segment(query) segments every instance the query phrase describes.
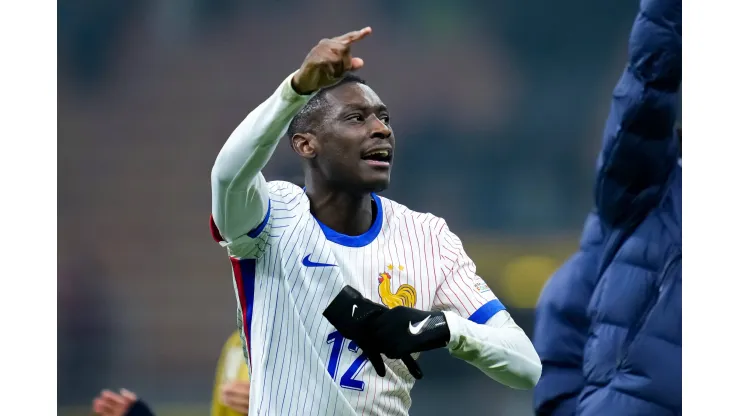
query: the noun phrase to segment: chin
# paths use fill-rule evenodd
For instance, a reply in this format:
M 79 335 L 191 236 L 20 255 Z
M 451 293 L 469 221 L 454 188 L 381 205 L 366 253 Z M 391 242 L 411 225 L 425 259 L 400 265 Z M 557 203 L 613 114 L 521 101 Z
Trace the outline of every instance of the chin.
M 380 193 L 384 191 L 389 188 L 390 182 L 388 181 L 385 182 L 381 184 L 378 184 L 373 188 L 371 192 L 376 193 Z
M 390 175 L 386 175 L 383 177 L 367 178 L 362 181 L 361 187 L 367 191 L 365 192 L 370 192 L 379 193 L 385 190 L 389 187 L 390 183 Z

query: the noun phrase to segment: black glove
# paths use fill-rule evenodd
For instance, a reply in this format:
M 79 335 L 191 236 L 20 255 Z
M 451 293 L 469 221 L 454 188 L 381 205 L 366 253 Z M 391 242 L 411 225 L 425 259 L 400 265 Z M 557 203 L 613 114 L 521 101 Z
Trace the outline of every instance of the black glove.
M 156 416 L 143 401 L 137 400 L 128 410 L 125 416 Z
M 442 312 L 430 312 L 402 306 L 387 310 L 370 323 L 370 331 L 376 347 L 380 352 L 391 358 L 398 358 L 414 353 L 445 347 L 450 340 L 450 333 L 445 316 Z
M 373 321 L 390 310 L 386 307 L 373 302 L 365 298 L 356 290 L 350 286 L 345 286 L 324 311 L 323 315 L 344 337 L 353 341 L 360 347 L 371 363 L 379 376 L 384 377 L 386 373 L 385 367 L 377 345 L 377 341 L 369 329 Z M 394 358 L 400 358 L 408 369 L 411 375 L 417 379 L 421 379 L 423 374 L 419 366 L 409 354 Z

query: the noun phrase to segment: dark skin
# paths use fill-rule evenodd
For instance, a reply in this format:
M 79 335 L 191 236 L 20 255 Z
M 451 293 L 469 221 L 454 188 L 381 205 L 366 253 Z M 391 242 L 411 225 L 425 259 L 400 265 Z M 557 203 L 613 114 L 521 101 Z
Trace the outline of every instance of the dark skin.
M 311 211 L 317 219 L 336 231 L 348 235 L 359 235 L 369 230 L 376 212 L 370 193 L 385 190 L 390 182 L 393 149 L 395 141 L 387 108 L 371 88 L 360 83 L 347 83 L 330 90 L 325 94 L 329 105 L 316 116 L 313 132 L 298 133 L 291 137 L 292 148 L 303 158 L 306 192 L 311 203 Z M 293 88 L 300 93 L 308 93 L 333 84 L 347 72 L 362 67 L 364 63 L 361 59 L 352 57 L 350 49 L 352 44 L 368 35 L 372 29 L 367 28 L 335 38 L 322 40 L 309 54 L 293 79 Z M 386 152 L 385 160 L 372 160 L 369 155 L 379 151 Z

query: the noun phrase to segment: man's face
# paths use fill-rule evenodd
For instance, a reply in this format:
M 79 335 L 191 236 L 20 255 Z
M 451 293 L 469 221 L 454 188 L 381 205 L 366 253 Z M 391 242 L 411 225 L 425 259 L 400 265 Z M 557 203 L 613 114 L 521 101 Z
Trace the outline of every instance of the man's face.
M 327 92 L 328 105 L 316 136 L 317 144 L 315 163 L 325 179 L 334 184 L 349 190 L 363 192 L 380 192 L 389 186 L 395 139 L 391 128 L 388 110 L 374 91 L 368 86 L 357 83 L 347 83 Z

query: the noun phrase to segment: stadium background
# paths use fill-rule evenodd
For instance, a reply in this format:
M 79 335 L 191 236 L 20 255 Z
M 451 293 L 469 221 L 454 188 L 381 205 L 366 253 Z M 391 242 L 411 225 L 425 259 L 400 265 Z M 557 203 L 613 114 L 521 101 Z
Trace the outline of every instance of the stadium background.
M 367 64 L 361 73 L 391 108 L 398 146 L 392 186 L 386 195 L 416 209 L 443 216 L 461 238 L 479 270 L 525 330 L 531 334 L 533 305 L 546 278 L 576 246 L 581 223 L 589 208 L 595 160 L 612 87 L 622 68 L 627 35 L 637 4 L 621 0 L 444 1 L 440 0 L 311 1 L 165 0 L 59 0 L 58 5 L 58 219 L 58 396 L 61 414 L 86 414 L 89 401 L 102 387 L 128 387 L 149 400 L 162 415 L 206 414 L 216 360 L 222 344 L 235 326 L 234 298 L 226 254 L 210 239 L 207 223 L 210 207 L 209 170 L 222 143 L 250 109 L 266 98 L 318 40 L 371 24 L 375 32 L 355 49 Z M 487 380 L 473 368 L 438 351 L 421 357 L 427 377 L 414 388 L 412 415 L 471 414 L 531 415 L 531 393 L 509 390 Z M 293 179 L 300 175 L 297 160 L 286 144 L 281 144 L 265 173 L 269 179 Z

